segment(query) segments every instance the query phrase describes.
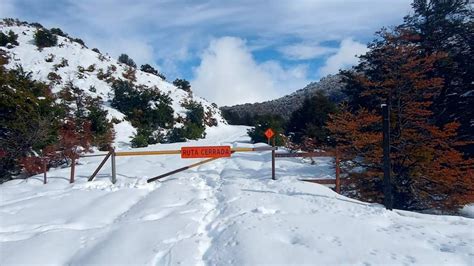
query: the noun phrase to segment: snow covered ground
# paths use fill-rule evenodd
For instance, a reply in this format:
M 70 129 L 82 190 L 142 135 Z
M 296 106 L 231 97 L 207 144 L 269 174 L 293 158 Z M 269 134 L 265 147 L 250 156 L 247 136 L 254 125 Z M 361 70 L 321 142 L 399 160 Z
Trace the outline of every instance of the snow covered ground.
M 327 158 L 318 159 L 316 165 L 309 165 L 296 158 L 277 159 L 277 181 L 271 181 L 270 156 L 268 152 L 235 154 L 229 159 L 221 159 L 147 185 L 146 179 L 194 162 L 200 159 L 183 160 L 176 156 L 117 157 L 118 182 L 113 186 L 110 182 L 110 165 L 106 165 L 94 182 L 85 182 L 102 158 L 81 159 L 76 169 L 76 183 L 71 186 L 68 182 L 70 168 L 54 169 L 48 173 L 49 183 L 43 186 L 41 174 L 26 180 L 16 180 L 0 185 L 0 265 L 25 264 L 108 264 L 201 265 L 301 264 L 402 265 L 408 264 L 445 265 L 474 265 L 474 220 L 460 217 L 427 215 L 401 211 L 387 211 L 380 205 L 364 203 L 341 196 L 324 186 L 297 181 L 297 177 L 332 176 L 332 162 Z M 184 145 L 231 145 L 235 147 L 252 147 L 246 136 L 246 127 L 224 126 L 208 129 L 208 138 Z M 146 150 L 175 149 L 185 143 L 150 146 Z

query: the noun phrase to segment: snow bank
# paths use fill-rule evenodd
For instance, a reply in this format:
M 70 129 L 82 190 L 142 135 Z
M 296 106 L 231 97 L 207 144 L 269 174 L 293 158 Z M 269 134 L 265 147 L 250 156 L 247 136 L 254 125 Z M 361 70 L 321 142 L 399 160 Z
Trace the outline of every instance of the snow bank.
M 464 206 L 460 211 L 460 213 L 466 217 L 473 218 L 474 218 L 474 202 L 473 204 L 469 204 Z

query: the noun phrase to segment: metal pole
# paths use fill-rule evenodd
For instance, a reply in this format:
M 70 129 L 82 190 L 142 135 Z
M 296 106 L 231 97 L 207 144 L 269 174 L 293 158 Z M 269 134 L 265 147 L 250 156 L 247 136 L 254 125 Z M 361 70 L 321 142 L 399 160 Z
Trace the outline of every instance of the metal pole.
M 115 157 L 116 157 L 115 153 L 115 149 L 114 149 L 110 152 L 112 153 L 111 157 L 112 156 L 111 160 L 112 168 L 112 183 L 115 184 L 116 182 L 116 166 Z
M 47 164 L 46 157 L 43 157 L 43 170 L 44 176 L 43 183 L 46 184 L 47 182 Z
M 335 155 L 335 159 L 336 177 L 336 192 L 339 193 L 340 193 L 340 169 L 339 165 L 340 161 L 339 154 L 337 149 L 336 147 Z
M 76 162 L 74 161 L 76 160 L 74 156 L 76 155 L 73 155 L 71 168 L 70 183 L 74 183 L 75 167 Z
M 275 180 L 276 180 L 275 171 L 275 149 L 273 149 L 272 152 L 272 179 Z M 275 137 L 273 137 L 272 143 L 272 147 L 275 147 Z
M 393 200 L 391 182 L 391 174 L 390 151 L 390 121 L 389 117 L 390 117 L 389 109 L 387 104 L 382 104 L 383 126 L 383 161 L 384 181 L 383 179 L 384 187 L 384 204 L 387 209 L 392 210 L 393 206 Z

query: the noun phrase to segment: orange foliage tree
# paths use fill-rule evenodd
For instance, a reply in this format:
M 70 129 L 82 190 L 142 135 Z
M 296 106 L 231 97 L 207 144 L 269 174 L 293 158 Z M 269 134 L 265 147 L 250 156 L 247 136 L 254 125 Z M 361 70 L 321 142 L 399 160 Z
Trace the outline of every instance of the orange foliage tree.
M 362 57 L 354 72 L 346 72 L 352 102 L 343 106 L 340 112 L 332 116 L 328 126 L 339 146 L 353 166 L 360 166 L 365 170 L 351 174 L 350 178 L 359 196 L 366 200 L 381 201 L 383 171 L 382 166 L 382 120 L 380 112 L 380 104 L 387 103 L 391 113 L 390 119 L 391 127 L 391 162 L 395 208 L 410 209 L 443 208 L 448 209 L 474 201 L 474 182 L 472 165 L 473 161 L 464 159 L 462 155 L 455 147 L 463 144 L 456 139 L 459 125 L 455 120 L 438 127 L 434 122 L 432 108 L 433 100 L 443 88 L 443 80 L 433 74 L 433 68 L 444 58 L 445 54 L 437 53 L 426 55 L 419 52 L 419 48 L 410 42 L 417 36 L 408 32 L 400 31 L 388 32 L 381 31 L 381 39 L 373 42 L 368 53 Z

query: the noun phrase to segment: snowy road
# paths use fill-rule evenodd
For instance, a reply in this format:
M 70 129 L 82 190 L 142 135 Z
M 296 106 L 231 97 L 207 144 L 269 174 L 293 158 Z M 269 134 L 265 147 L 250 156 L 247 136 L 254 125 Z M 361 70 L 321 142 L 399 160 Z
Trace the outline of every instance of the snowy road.
M 379 265 L 383 264 L 474 265 L 474 220 L 460 217 L 425 215 L 401 211 L 387 211 L 382 207 L 353 200 L 336 194 L 326 187 L 297 181 L 298 177 L 332 177 L 333 170 L 329 159 L 319 159 L 316 165 L 309 165 L 296 158 L 277 159 L 277 181 L 271 181 L 269 152 L 235 154 L 229 159 L 221 159 L 169 177 L 159 182 L 147 184 L 146 179 L 191 163 L 198 160 L 182 160 L 177 156 L 117 157 L 118 182 L 115 186 L 110 183 L 110 170 L 108 163 L 94 182 L 87 183 L 86 179 L 98 165 L 100 158 L 82 159 L 77 169 L 77 184 L 68 184 L 69 169 L 55 169 L 48 172 L 50 183 L 42 185 L 40 175 L 25 181 L 11 181 L 0 186 L 0 265 L 25 264 L 136 264 L 159 265 L 244 265 L 264 263 L 329 265 L 334 264 Z M 240 147 L 249 147 L 245 127 L 225 126 L 209 130 L 207 139 L 185 144 L 190 145 L 213 145 L 228 144 Z M 179 144 L 150 146 L 149 150 L 179 148 Z

